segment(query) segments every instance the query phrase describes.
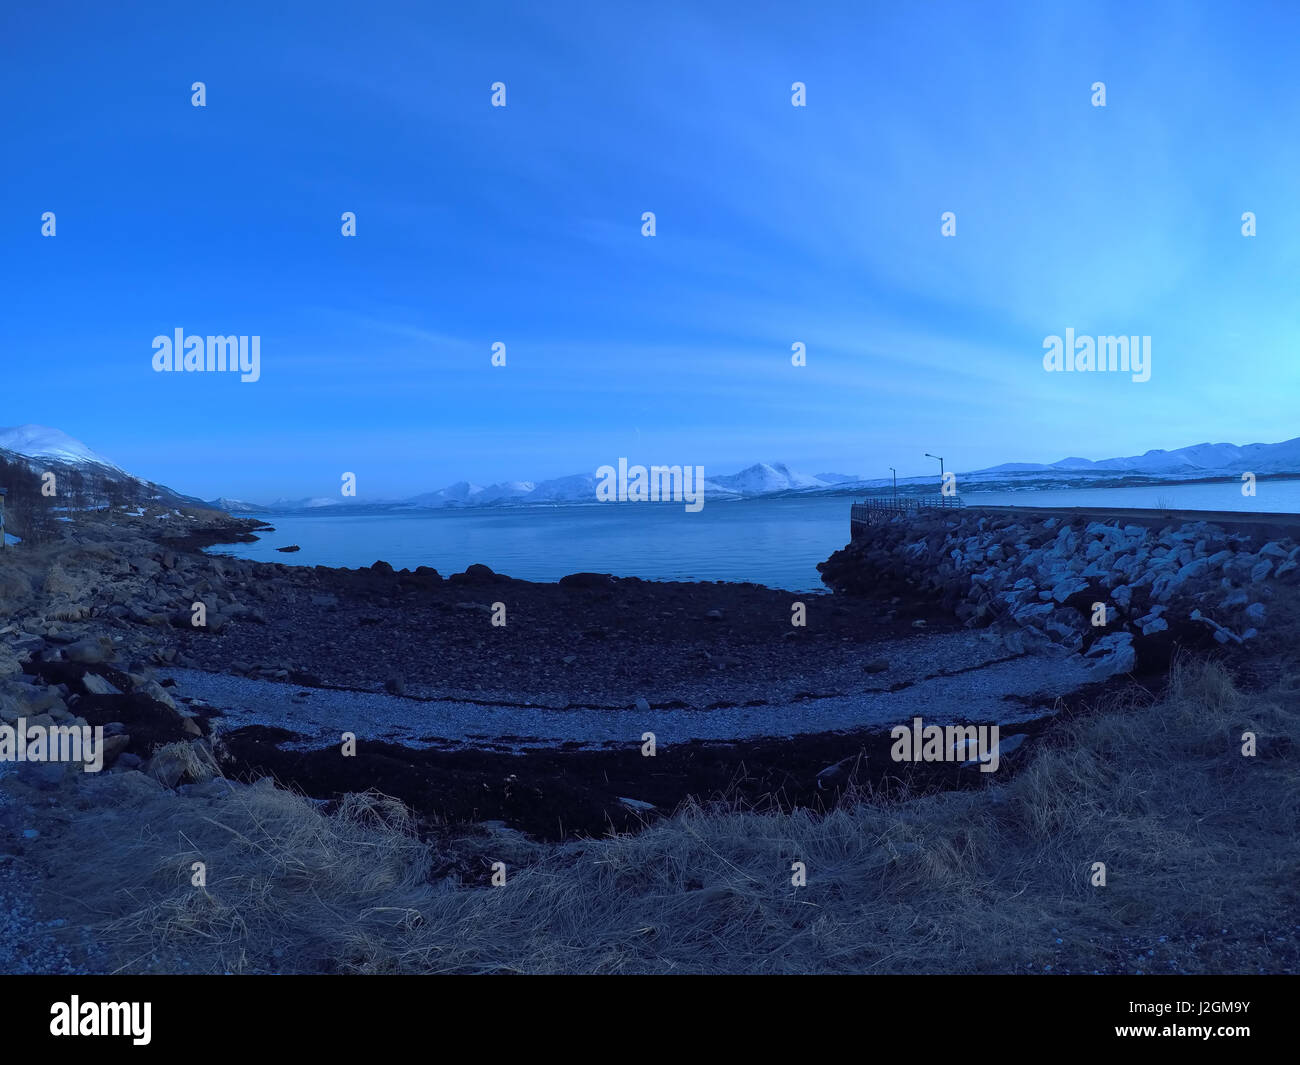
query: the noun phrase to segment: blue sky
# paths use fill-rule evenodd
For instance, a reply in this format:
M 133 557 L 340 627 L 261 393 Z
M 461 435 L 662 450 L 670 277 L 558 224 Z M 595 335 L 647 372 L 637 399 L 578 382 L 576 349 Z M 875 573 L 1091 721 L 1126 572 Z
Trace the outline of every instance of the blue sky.
M 622 3 L 370 4 L 74 5 L 55 2 L 7 10 L 0 43 L 4 175 L 0 176 L 1 422 L 56 425 L 134 472 L 190 492 L 257 499 L 337 493 L 342 471 L 357 472 L 360 497 L 412 494 L 459 480 L 543 479 L 618 461 L 700 464 L 711 474 L 778 459 L 810 472 L 927 474 L 934 451 L 959 471 L 1009 461 L 1099 458 L 1207 441 L 1270 442 L 1300 435 L 1300 198 L 1300 86 L 1291 52 L 1300 34 L 1300 10 L 1289 4 L 956 4 Z M 261 335 L 261 378 L 152 372 L 152 337 L 185 332 Z M 1043 338 L 1075 332 L 1152 336 L 1152 379 L 1044 372 Z M 340 236 L 341 212 L 356 211 L 358 236 Z M 41 237 L 41 212 L 57 213 L 57 237 Z M 807 84 L 807 108 L 790 106 L 792 82 Z M 507 107 L 490 107 L 492 82 L 507 84 Z M 941 212 L 956 212 L 957 236 L 940 236 Z M 190 106 L 193 81 L 206 82 L 207 107 Z M 1092 82 L 1106 82 L 1107 107 L 1090 105 Z M 641 236 L 641 212 L 656 212 L 657 236 Z M 1256 212 L 1258 236 L 1241 236 L 1242 212 Z M 507 344 L 507 366 L 490 366 L 492 342 Z M 807 344 L 808 366 L 790 366 L 793 342 Z

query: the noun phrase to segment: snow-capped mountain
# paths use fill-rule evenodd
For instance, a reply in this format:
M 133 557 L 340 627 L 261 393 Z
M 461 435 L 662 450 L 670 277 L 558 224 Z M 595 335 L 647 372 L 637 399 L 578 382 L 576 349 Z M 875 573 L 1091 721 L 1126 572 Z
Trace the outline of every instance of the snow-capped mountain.
M 260 513 L 265 512 L 270 508 L 242 500 L 221 497 L 213 500 L 206 501 L 208 506 L 234 514 L 239 513 Z
M 4 428 L 0 426 L 0 450 L 11 452 L 30 459 L 46 459 L 71 465 L 91 465 L 123 473 L 120 467 L 99 455 L 82 442 L 57 429 L 33 424 Z
M 51 471 L 57 475 L 58 501 L 72 507 L 95 507 L 108 505 L 208 507 L 203 501 L 133 475 L 94 451 L 81 441 L 55 428 L 30 424 L 0 429 L 0 460 L 9 467 L 8 477 L 19 483 L 7 485 L 16 498 L 28 492 L 43 495 L 38 476 Z
M 367 505 L 412 508 L 462 507 L 525 504 L 595 503 L 598 480 L 594 471 L 540 481 L 503 481 L 484 486 L 465 481 L 396 501 L 334 496 L 282 499 L 264 505 L 223 497 L 207 503 L 135 477 L 59 429 L 35 425 L 0 428 L 0 462 L 19 463 L 18 468 L 38 473 L 51 468 L 75 473 L 82 492 L 92 499 L 209 507 L 236 513 L 310 510 Z M 1095 460 L 1071 457 L 1049 464 L 1011 462 L 957 475 L 966 485 L 1004 483 L 1021 487 L 1046 483 L 1099 485 L 1142 479 L 1176 481 L 1194 478 L 1236 478 L 1243 474 L 1300 474 L 1300 441 L 1300 437 L 1274 444 L 1203 443 L 1172 450 L 1151 450 L 1142 455 Z M 736 473 L 709 476 L 704 483 L 704 497 L 714 500 L 747 498 L 781 493 L 836 494 L 887 487 L 891 479 L 835 473 L 805 474 L 779 462 L 754 464 Z M 933 484 L 935 475 L 898 478 L 899 486 Z
M 1070 457 L 1051 464 L 1009 463 L 957 475 L 967 483 L 1046 481 L 1076 482 L 1083 476 L 1090 483 L 1136 478 L 1181 480 L 1196 477 L 1236 477 L 1246 470 L 1257 474 L 1300 473 L 1300 438 L 1273 444 L 1198 444 L 1170 451 L 1153 450 L 1139 456 L 1092 460 Z M 878 489 L 892 484 L 891 477 L 867 477 L 838 473 L 807 474 L 793 470 L 783 462 L 757 463 L 738 472 L 705 478 L 705 497 L 716 500 L 753 497 L 781 493 L 833 493 Z M 593 474 L 577 474 L 540 482 L 508 482 L 483 488 L 465 481 L 402 501 L 403 505 L 421 507 L 490 505 L 504 503 L 537 503 L 594 502 L 597 479 Z M 898 478 L 898 486 L 928 485 L 938 479 L 933 475 Z
M 1300 473 L 1300 437 L 1279 443 L 1243 445 L 1202 443 L 1170 451 L 1155 449 L 1138 456 L 1113 458 L 1096 461 L 1074 457 L 1064 459 L 1049 465 L 1026 463 L 1008 463 L 973 472 L 979 474 L 1071 473 L 1124 474 L 1143 476 L 1238 476 L 1241 472 L 1268 473 Z
M 735 474 L 711 477 L 708 482 L 744 496 L 765 494 L 775 492 L 827 487 L 832 483 L 815 476 L 795 472 L 783 463 L 757 463 Z
M 593 473 L 582 473 L 536 483 L 532 490 L 519 498 L 519 502 L 534 503 L 583 502 L 595 502 L 597 479 Z
M 477 497 L 480 502 L 491 503 L 509 500 L 514 500 L 526 497 L 533 493 L 538 486 L 532 481 L 508 481 L 488 486 L 482 490 L 481 494 Z
M 594 473 L 582 473 L 540 481 L 509 481 L 483 487 L 464 481 L 402 500 L 400 505 L 415 507 L 454 507 L 509 504 L 593 503 L 597 501 L 597 486 L 600 480 Z M 780 492 L 822 488 L 853 478 L 841 477 L 833 481 L 793 471 L 783 463 L 760 463 L 734 474 L 705 479 L 704 490 L 707 498 L 718 499 L 736 498 Z
M 451 505 L 481 505 L 523 499 L 533 492 L 536 487 L 533 482 L 503 482 L 483 487 L 464 480 L 436 491 L 425 493 L 403 500 L 403 504 L 421 507 Z

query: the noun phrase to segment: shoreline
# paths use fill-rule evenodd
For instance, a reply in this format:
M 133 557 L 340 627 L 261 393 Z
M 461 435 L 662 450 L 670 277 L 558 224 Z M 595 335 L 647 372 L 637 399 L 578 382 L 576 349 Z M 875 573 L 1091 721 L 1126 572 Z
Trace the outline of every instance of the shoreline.
M 395 793 L 434 821 L 462 815 L 464 796 L 477 796 L 496 817 L 528 831 L 600 832 L 602 824 L 631 827 L 646 814 L 622 803 L 641 789 L 660 816 L 688 799 L 706 801 L 728 793 L 756 802 L 778 792 L 789 806 L 826 804 L 817 773 L 879 744 L 891 720 L 923 711 L 940 720 L 997 721 L 1012 733 L 1039 728 L 1059 698 L 1084 684 L 1076 669 L 1058 684 L 1041 684 L 1041 667 L 988 634 L 970 633 L 941 605 L 900 585 L 873 597 L 794 593 L 748 583 L 649 581 L 580 572 L 553 583 L 515 580 L 479 564 L 445 578 L 430 567 L 399 571 L 380 561 L 363 570 L 253 562 L 206 554 L 204 548 L 254 534 L 261 520 L 223 518 L 159 527 L 140 519 L 107 527 L 95 522 L 75 524 L 62 544 L 32 550 L 47 557 L 43 588 L 73 598 L 80 588 L 96 592 L 53 608 L 23 643 L 27 683 L 68 692 L 66 712 L 124 734 L 126 762 L 149 770 L 158 743 L 199 742 L 237 778 L 269 773 L 326 801 L 354 789 Z M 843 786 L 889 787 L 898 770 L 877 755 Z M 968 774 L 916 765 L 898 778 L 957 786 Z M 501 786 L 513 776 L 512 786 L 566 797 L 512 807 Z M 358 757 L 342 763 L 327 731 L 358 736 Z M 87 662 L 69 661 L 64 648 L 90 639 L 104 645 Z M 661 733 L 658 757 L 640 767 L 639 744 L 647 732 Z M 451 786 L 429 789 L 427 765 L 432 757 Z M 204 603 L 204 626 L 195 627 L 190 605 Z M 790 624 L 795 602 L 807 612 L 803 626 Z M 30 692 L 21 697 L 30 710 L 49 697 Z M 927 708 L 950 703 L 963 709 L 955 716 Z M 403 715 L 402 729 L 384 725 L 387 713 Z M 708 749 L 707 767 L 685 751 Z M 494 604 L 504 605 L 504 625 L 494 625 Z
M 941 723 L 997 724 L 1009 737 L 1046 728 L 1057 708 L 1137 684 L 1159 691 L 1177 647 L 1214 647 L 1205 625 L 1179 622 L 1133 627 L 1132 647 L 1091 653 L 1059 625 L 1099 592 L 1058 572 L 1046 580 L 1067 584 L 1047 637 L 1031 623 L 1013 624 L 982 585 L 955 577 L 952 567 L 855 540 L 820 566 L 827 591 L 800 594 L 749 583 L 649 581 L 594 573 L 572 573 L 553 583 L 516 580 L 479 563 L 446 577 L 429 567 L 396 571 L 383 560 L 361 569 L 256 562 L 206 554 L 207 548 L 254 536 L 264 521 L 207 515 L 179 521 L 140 518 L 70 523 L 60 543 L 32 550 L 48 566 L 41 588 L 56 595 L 43 622 L 22 625 L 16 662 L 39 691 L 18 691 L 22 708 L 106 724 L 125 737 L 118 750 L 146 768 L 158 743 L 197 742 L 235 777 L 266 772 L 325 801 L 355 789 L 394 792 L 422 816 L 442 820 L 461 807 L 453 788 L 428 790 L 425 766 L 434 758 L 466 794 L 491 795 L 525 763 L 539 793 L 554 789 L 572 757 L 602 781 L 577 788 L 585 815 L 568 818 L 573 831 L 598 831 L 601 823 L 629 825 L 623 796 L 642 778 L 622 762 L 651 733 L 669 749 L 708 747 L 716 769 L 702 775 L 686 761 L 671 774 L 656 760 L 655 810 L 726 793 L 760 800 L 778 772 L 783 803 L 824 805 L 817 773 L 878 745 L 892 726 L 920 715 Z M 1035 527 L 1031 542 L 1057 544 L 1079 517 L 1041 519 L 1010 512 L 982 515 L 972 509 L 956 520 L 965 530 Z M 943 519 L 875 530 L 891 544 L 905 530 L 935 557 L 936 536 L 960 536 Z M 900 768 L 878 757 L 857 767 L 848 787 L 887 787 Z M 536 815 L 487 803 L 508 824 L 539 831 Z M 343 732 L 356 737 L 356 757 L 343 764 L 336 747 Z M 1152 606 L 1142 597 L 1118 619 L 1125 625 Z M 564 821 L 565 811 L 542 802 L 543 818 Z M 914 765 L 903 776 L 930 779 Z
M 102 725 L 112 749 L 98 775 L 62 765 L 0 764 L 0 896 L 23 943 L 15 965 L 69 971 L 226 969 L 224 944 L 237 941 L 250 971 L 337 971 L 333 953 L 298 957 L 307 942 L 238 932 L 182 932 L 152 953 L 98 927 L 113 913 L 151 937 L 173 908 L 193 905 L 192 890 L 166 870 L 178 847 L 224 870 L 239 862 L 259 884 L 272 862 L 324 862 L 303 889 L 280 883 L 275 897 L 294 914 L 333 891 L 359 913 L 408 902 L 364 886 L 350 839 L 410 856 L 426 916 L 446 906 L 493 921 L 491 864 L 503 860 L 524 884 L 557 886 L 585 912 L 610 890 L 599 868 L 622 867 L 633 884 L 686 852 L 693 874 L 652 890 L 708 925 L 698 900 L 786 878 L 792 854 L 810 857 L 811 884 L 822 885 L 845 854 L 856 855 L 846 904 L 875 889 L 928 920 L 950 920 L 949 870 L 975 845 L 958 894 L 976 893 L 971 929 L 1006 919 L 1004 900 L 1031 888 L 1047 933 L 1080 852 L 1122 858 L 1191 915 L 1176 928 L 1136 910 L 1121 940 L 1108 921 L 1088 926 L 1088 946 L 1049 954 L 1058 971 L 1130 972 L 1124 952 L 1131 939 L 1160 948 L 1179 972 L 1297 964 L 1281 911 L 1257 906 L 1207 959 L 1199 953 L 1212 930 L 1195 919 L 1206 899 L 1179 889 L 1162 853 L 1144 859 L 1150 840 L 1216 838 L 1183 858 L 1201 870 L 1249 825 L 1258 860 L 1214 866 L 1214 876 L 1245 884 L 1272 883 L 1283 828 L 1245 815 L 1278 789 L 1296 755 L 1284 709 L 1297 662 L 1285 608 L 1294 588 L 1285 578 L 1268 597 L 1271 626 L 1248 647 L 1211 645 L 1212 664 L 1172 664 L 1158 636 L 1140 638 L 1133 667 L 1079 685 L 1078 667 L 1097 663 L 1059 646 L 1019 646 L 1029 629 L 1008 630 L 962 567 L 895 552 L 888 542 L 851 544 L 822 565 L 833 592 L 804 597 L 808 626 L 790 626 L 792 594 L 754 585 L 660 583 L 581 573 L 551 585 L 514 580 L 477 565 L 446 578 L 432 570 L 396 571 L 382 562 L 361 571 L 247 562 L 203 554 L 202 544 L 247 531 L 238 521 L 144 517 L 63 527 L 60 541 L 9 552 L 0 568 L 0 713 L 37 722 Z M 996 773 L 956 761 L 895 761 L 889 725 L 917 713 L 928 722 L 1000 723 L 1004 750 Z M 89 865 L 111 871 L 95 901 L 75 902 L 42 888 Z M 947 559 L 943 542 L 960 528 L 915 527 L 900 541 Z M 210 885 L 211 898 L 254 920 L 260 910 L 224 878 Z M 908 972 L 940 962 L 889 963 L 901 944 L 876 927 L 861 942 L 887 937 L 878 964 Z M 1153 783 L 1174 802 L 1195 788 L 1194 816 L 1148 805 Z M 1260 731 L 1260 761 L 1244 768 L 1238 749 L 1243 725 Z M 1009 972 L 1001 952 L 973 949 L 964 965 Z M 958 552 L 973 558 L 1011 526 L 994 524 Z M 405 933 L 360 919 L 370 934 L 405 942 Z M 529 948 L 513 939 L 499 948 L 508 967 Z M 1226 669 L 1264 698 L 1236 696 Z M 508 624 L 492 627 L 492 603 L 506 603 Z M 548 903 L 526 910 L 533 925 L 550 920 Z M 192 626 L 192 602 L 205 603 L 206 626 Z M 658 728 L 657 749 L 647 758 L 641 738 Z M 983 838 L 1012 865 L 989 864 Z M 357 737 L 350 757 L 339 747 L 344 729 Z M 816 904 L 840 915 L 836 895 Z M 634 890 L 619 906 L 647 904 Z M 48 924 L 69 925 L 54 944 Z

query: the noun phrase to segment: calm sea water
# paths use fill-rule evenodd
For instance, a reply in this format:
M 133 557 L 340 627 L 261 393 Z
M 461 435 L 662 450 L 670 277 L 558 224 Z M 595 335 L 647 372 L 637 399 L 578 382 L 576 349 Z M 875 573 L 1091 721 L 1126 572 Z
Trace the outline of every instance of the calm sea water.
M 479 562 L 513 577 L 551 582 L 570 572 L 591 571 L 651 579 L 749 581 L 797 591 L 823 590 L 815 566 L 849 540 L 849 495 L 712 503 L 692 515 L 679 504 L 625 504 L 351 514 L 332 509 L 265 516 L 277 531 L 263 534 L 257 543 L 215 547 L 216 552 L 255 560 L 304 565 L 365 566 L 381 559 L 400 569 L 429 564 L 445 575 Z M 1094 506 L 1300 512 L 1300 480 L 1260 482 L 1256 498 L 1243 497 L 1236 482 L 1151 487 L 962 493 L 967 505 Z M 302 547 L 298 553 L 282 554 L 274 549 L 294 543 Z

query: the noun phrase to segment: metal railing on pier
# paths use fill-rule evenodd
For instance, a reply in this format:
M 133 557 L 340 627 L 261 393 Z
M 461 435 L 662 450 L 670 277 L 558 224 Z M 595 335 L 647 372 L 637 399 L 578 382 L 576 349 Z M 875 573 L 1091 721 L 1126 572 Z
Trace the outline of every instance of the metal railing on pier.
M 945 511 L 963 508 L 964 504 L 959 497 L 938 494 L 931 496 L 909 496 L 874 498 L 851 504 L 851 537 L 857 535 L 865 527 L 898 517 L 918 517 L 932 511 Z

